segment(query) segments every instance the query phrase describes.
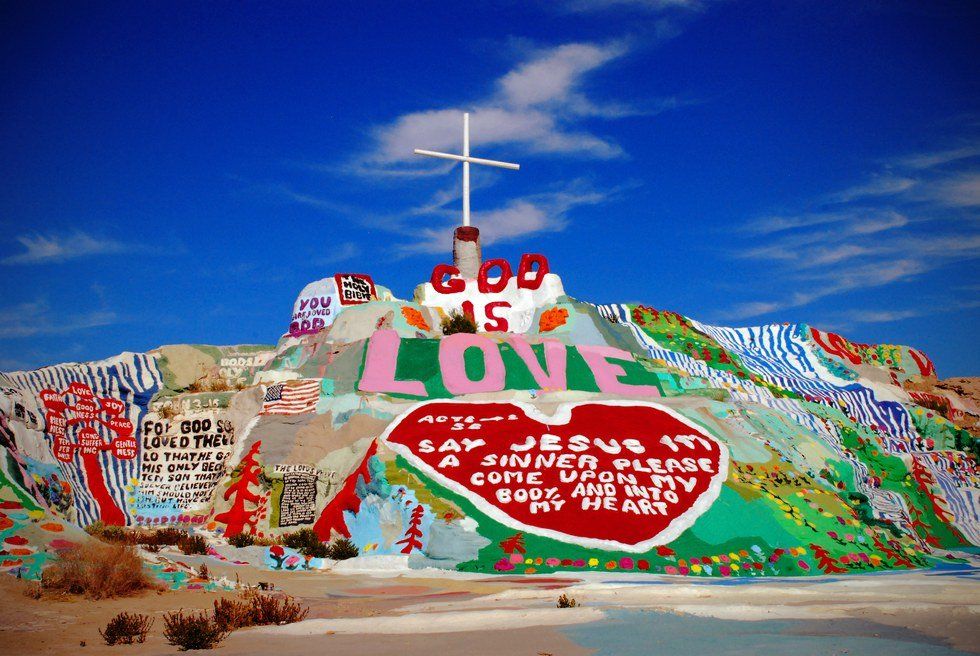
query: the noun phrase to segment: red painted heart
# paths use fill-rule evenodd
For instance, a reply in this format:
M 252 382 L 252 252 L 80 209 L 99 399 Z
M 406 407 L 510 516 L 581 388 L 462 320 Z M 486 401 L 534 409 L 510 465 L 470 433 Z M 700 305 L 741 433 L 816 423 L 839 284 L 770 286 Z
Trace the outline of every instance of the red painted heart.
M 417 404 L 390 424 L 381 437 L 390 447 L 441 484 L 466 497 L 491 518 L 516 529 L 590 547 L 641 552 L 673 540 L 714 502 L 727 475 L 728 450 L 700 427 L 667 408 L 653 403 L 622 401 L 564 404 L 549 418 L 530 405 L 515 403 L 477 403 L 434 401 Z

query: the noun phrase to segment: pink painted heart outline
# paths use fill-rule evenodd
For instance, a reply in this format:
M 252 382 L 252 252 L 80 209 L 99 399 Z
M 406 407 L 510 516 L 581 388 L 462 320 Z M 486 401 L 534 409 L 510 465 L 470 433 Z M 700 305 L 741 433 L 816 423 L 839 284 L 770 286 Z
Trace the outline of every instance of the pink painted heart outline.
M 392 421 L 380 435 L 379 440 L 396 453 L 406 458 L 409 462 L 441 485 L 464 497 L 490 518 L 514 529 L 585 547 L 640 553 L 673 541 L 707 511 L 718 497 L 728 474 L 729 458 L 727 446 L 703 427 L 668 407 L 653 402 L 624 400 L 603 400 L 568 402 L 560 404 L 550 416 L 535 406 L 524 402 L 504 400 L 469 401 L 456 399 L 434 399 L 413 404 Z M 390 441 L 389 437 L 397 430 L 402 421 L 426 406 L 457 405 L 473 407 L 467 414 L 474 414 L 481 405 L 496 405 L 505 404 L 523 412 L 526 418 L 543 425 L 566 425 L 571 421 L 573 409 L 580 406 L 647 407 L 666 414 L 716 445 L 719 451 L 716 472 L 711 475 L 707 488 L 694 500 L 688 508 L 675 517 L 661 530 L 651 537 L 633 544 L 612 540 L 577 536 L 523 522 L 510 516 L 497 505 L 489 501 L 465 484 L 447 477 L 415 454 L 410 446 Z

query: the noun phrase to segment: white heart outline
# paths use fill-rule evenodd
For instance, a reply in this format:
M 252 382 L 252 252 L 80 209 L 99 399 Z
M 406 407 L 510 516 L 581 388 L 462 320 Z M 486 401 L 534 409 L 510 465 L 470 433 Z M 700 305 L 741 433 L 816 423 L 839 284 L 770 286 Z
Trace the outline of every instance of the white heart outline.
M 560 404 L 550 416 L 531 404 L 518 401 L 496 401 L 490 400 L 472 401 L 456 399 L 431 399 L 413 404 L 391 422 L 380 435 L 379 440 L 440 484 L 470 501 L 483 513 L 500 523 L 518 530 L 589 548 L 641 553 L 673 541 L 707 511 L 717 498 L 728 475 L 729 457 L 727 446 L 704 428 L 668 407 L 653 402 L 624 400 L 604 400 L 569 402 Z M 688 509 L 676 517 L 662 530 L 652 537 L 636 544 L 570 535 L 556 530 L 537 527 L 520 522 L 464 485 L 447 477 L 419 458 L 408 446 L 387 441 L 390 435 L 404 419 L 420 408 L 436 404 L 482 405 L 489 404 L 509 404 L 521 409 L 529 419 L 545 424 L 560 425 L 570 422 L 572 408 L 585 405 L 602 405 L 615 407 L 638 406 L 649 407 L 665 413 L 694 430 L 700 435 L 714 442 L 719 448 L 719 469 L 712 477 L 707 488 Z

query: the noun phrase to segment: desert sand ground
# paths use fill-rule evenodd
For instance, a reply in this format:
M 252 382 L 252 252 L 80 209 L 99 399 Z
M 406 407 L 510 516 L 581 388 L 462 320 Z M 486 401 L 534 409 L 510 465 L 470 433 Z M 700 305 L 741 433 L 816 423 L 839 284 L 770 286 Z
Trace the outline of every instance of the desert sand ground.
M 213 574 L 252 584 L 266 580 L 311 608 L 306 621 L 282 627 L 258 627 L 236 631 L 217 649 L 216 654 L 396 654 L 400 656 L 466 654 L 523 654 L 538 655 L 719 653 L 943 655 L 980 652 L 980 568 L 830 578 L 762 580 L 746 583 L 694 582 L 682 578 L 603 575 L 556 577 L 467 577 L 418 572 L 408 575 L 382 572 L 273 572 L 209 562 Z M 234 592 L 158 591 L 135 597 L 100 601 L 44 598 L 38 601 L 23 595 L 27 584 L 7 576 L 0 581 L 0 653 L 72 654 L 170 654 L 177 651 L 163 640 L 161 615 L 173 609 L 208 609 L 214 599 Z M 145 645 L 107 647 L 100 638 L 97 629 L 122 610 L 148 613 L 158 618 Z M 578 600 L 580 608 L 559 609 L 554 602 L 562 591 Z

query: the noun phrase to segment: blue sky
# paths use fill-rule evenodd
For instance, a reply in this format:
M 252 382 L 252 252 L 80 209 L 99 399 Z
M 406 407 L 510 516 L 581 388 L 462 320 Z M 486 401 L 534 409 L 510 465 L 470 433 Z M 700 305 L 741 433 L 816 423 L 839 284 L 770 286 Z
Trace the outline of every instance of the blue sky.
M 943 376 L 980 374 L 976 327 L 980 321 L 980 11 L 975 4 L 867 2 L 693 2 L 682 0 L 578 0 L 573 2 L 269 3 L 6 3 L 0 16 L 0 144 L 0 370 L 89 359 L 171 343 L 274 343 L 288 325 L 292 300 L 305 283 L 341 270 L 365 272 L 403 298 L 449 255 L 451 228 L 459 219 L 459 170 L 411 154 L 412 148 L 459 149 L 461 110 L 471 110 L 474 155 L 521 162 L 521 172 L 474 170 L 473 219 L 484 233 L 484 253 L 517 262 L 521 252 L 545 252 L 571 295 L 587 301 L 644 303 L 724 325 L 803 321 L 864 342 L 909 343 L 930 353 Z

